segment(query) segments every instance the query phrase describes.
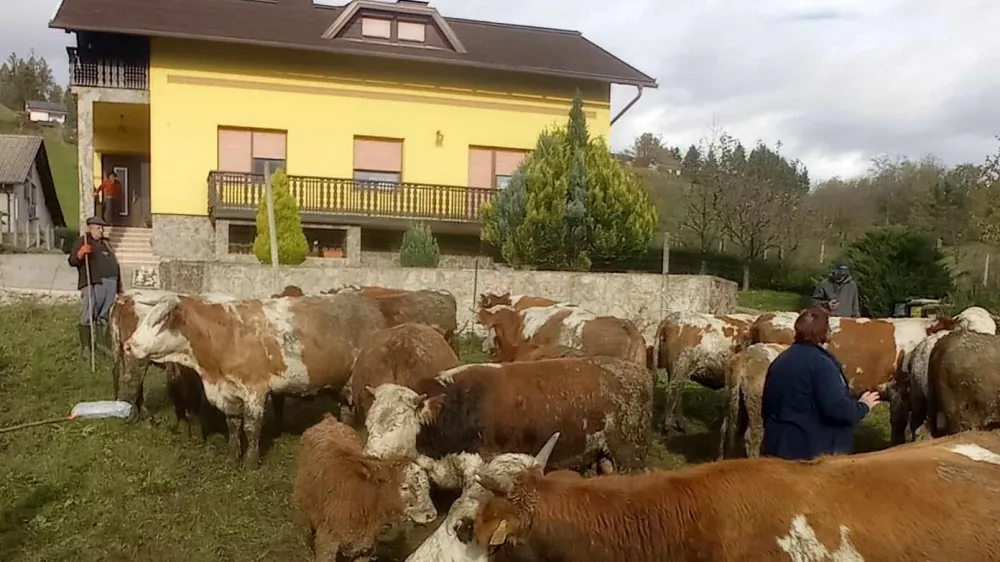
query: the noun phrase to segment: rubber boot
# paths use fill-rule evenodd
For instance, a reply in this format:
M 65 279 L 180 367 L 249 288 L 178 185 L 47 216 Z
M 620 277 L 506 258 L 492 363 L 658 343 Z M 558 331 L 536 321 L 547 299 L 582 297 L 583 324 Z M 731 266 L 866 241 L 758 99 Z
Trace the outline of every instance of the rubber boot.
M 94 348 L 109 357 L 111 356 L 111 352 L 110 348 L 108 326 L 106 323 L 100 322 L 95 325 L 95 335 L 96 339 Z
M 78 331 L 81 349 L 84 352 L 89 353 L 91 340 L 90 327 L 82 325 L 78 325 Z

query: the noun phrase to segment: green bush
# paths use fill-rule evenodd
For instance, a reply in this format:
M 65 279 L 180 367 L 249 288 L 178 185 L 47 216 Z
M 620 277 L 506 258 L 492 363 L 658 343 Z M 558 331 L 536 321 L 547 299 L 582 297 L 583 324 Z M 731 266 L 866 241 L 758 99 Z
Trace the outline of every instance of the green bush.
M 848 263 L 859 290 L 862 311 L 872 317 L 892 316 L 895 301 L 917 298 L 942 298 L 954 290 L 951 274 L 943 262 L 945 257 L 927 237 L 896 227 L 889 227 L 870 231 L 846 248 L 843 257 Z
M 275 222 L 279 265 L 298 265 L 304 262 L 309 250 L 308 242 L 302 229 L 301 220 L 294 197 L 290 194 L 288 178 L 283 170 L 278 170 L 270 178 L 273 193 Z M 267 198 L 262 196 L 256 219 L 256 235 L 253 246 L 255 256 L 262 263 L 271 264 L 269 227 L 267 215 Z
M 440 260 L 440 253 L 438 244 L 429 227 L 423 223 L 418 223 L 410 226 L 403 234 L 400 250 L 400 266 L 408 267 L 436 268 Z
M 601 138 L 590 139 L 586 127 L 582 96 L 577 91 L 567 126 L 541 133 L 532 153 L 527 156 L 506 187 L 484 208 L 482 240 L 498 249 L 506 262 L 512 266 L 560 270 L 589 270 L 594 262 L 607 263 L 613 260 L 626 260 L 640 256 L 650 244 L 657 222 L 657 209 L 635 176 L 624 171 Z
M 63 227 L 59 227 L 54 230 L 55 240 L 55 246 L 59 247 L 64 254 L 69 254 L 75 241 L 81 234 L 75 229 Z

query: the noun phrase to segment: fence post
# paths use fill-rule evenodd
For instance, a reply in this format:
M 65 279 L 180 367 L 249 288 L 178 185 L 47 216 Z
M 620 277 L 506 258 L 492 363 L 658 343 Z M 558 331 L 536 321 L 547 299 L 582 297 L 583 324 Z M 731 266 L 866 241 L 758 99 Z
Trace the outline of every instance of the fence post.
M 669 273 L 669 265 L 670 243 L 670 236 L 669 232 L 663 232 L 663 244 L 662 267 L 662 273 L 665 275 Z
M 17 223 L 16 219 L 11 221 L 12 245 L 13 249 L 18 247 L 18 232 Z
M 982 287 L 987 288 L 988 286 L 989 273 L 990 265 L 990 255 L 991 254 L 987 253 L 984 260 L 984 266 L 982 282 Z
M 41 227 L 40 222 L 36 221 L 35 226 L 35 247 L 41 248 L 42 244 L 41 239 L 41 234 L 42 230 Z

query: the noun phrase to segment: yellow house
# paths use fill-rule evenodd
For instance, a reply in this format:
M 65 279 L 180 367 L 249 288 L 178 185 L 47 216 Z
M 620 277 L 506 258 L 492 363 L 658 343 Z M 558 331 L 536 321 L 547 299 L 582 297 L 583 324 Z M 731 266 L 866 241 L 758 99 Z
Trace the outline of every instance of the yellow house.
M 71 85 L 78 102 L 81 220 L 94 212 L 94 190 L 111 170 L 116 173 L 120 191 L 111 209 L 113 239 L 124 262 L 155 262 L 161 259 L 233 259 L 252 245 L 256 212 L 269 171 L 285 168 L 300 210 L 306 235 L 317 254 L 346 258 L 349 264 L 375 264 L 390 258 L 406 226 L 415 219 L 430 223 L 445 254 L 477 253 L 481 206 L 504 184 L 545 128 L 565 122 L 575 89 L 582 91 L 591 134 L 608 136 L 613 119 L 610 110 L 611 84 L 624 84 L 654 88 L 657 82 L 575 32 L 444 17 L 424 1 L 355 0 L 338 8 L 306 0 L 63 0 L 49 27 L 76 33 L 77 45 L 69 50 Z

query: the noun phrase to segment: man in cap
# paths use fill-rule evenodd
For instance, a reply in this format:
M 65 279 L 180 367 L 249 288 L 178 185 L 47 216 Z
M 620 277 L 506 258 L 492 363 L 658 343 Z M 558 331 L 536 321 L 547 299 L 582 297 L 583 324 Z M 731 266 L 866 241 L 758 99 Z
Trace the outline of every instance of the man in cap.
M 860 317 L 859 294 L 858 288 L 851 276 L 849 267 L 846 262 L 838 262 L 827 279 L 823 280 L 813 293 L 813 304 L 823 306 L 831 310 L 831 316 L 846 317 Z
M 78 288 L 81 292 L 82 310 L 80 322 L 78 328 L 81 345 L 85 348 L 90 348 L 90 325 L 96 321 L 100 329 L 94 331 L 102 348 L 107 349 L 106 332 L 111 307 L 120 288 L 120 267 L 113 250 L 104 235 L 104 228 L 109 225 L 99 217 L 91 217 L 86 220 L 87 232 L 74 243 L 68 259 L 69 265 L 78 269 Z

